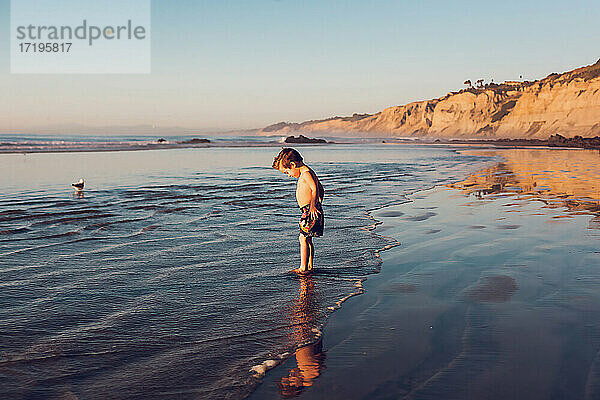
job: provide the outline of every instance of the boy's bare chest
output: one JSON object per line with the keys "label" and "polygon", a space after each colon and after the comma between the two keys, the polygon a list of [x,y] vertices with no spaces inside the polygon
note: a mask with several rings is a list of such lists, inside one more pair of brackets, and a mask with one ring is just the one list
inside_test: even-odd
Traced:
{"label": "boy's bare chest", "polygon": [[301,179],[297,182],[296,196],[299,206],[302,206],[309,203],[311,198],[311,192],[308,183]]}

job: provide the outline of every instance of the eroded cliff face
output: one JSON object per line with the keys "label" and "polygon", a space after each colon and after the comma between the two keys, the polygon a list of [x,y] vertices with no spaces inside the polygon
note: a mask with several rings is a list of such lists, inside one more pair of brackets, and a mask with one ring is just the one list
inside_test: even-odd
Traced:
{"label": "eroded cliff face", "polygon": [[448,94],[442,98],[418,102],[388,108],[376,114],[356,114],[350,117],[340,117],[300,123],[280,123],[261,129],[260,135],[284,135],[298,132],[317,133],[348,133],[390,136],[424,136],[458,138],[464,137],[488,139],[499,138],[517,138],[546,139],[555,133],[569,138],[578,135],[589,137],[600,135],[600,60],[595,64],[561,74],[552,74],[538,81],[531,82],[492,84],[480,89],[470,89]]}

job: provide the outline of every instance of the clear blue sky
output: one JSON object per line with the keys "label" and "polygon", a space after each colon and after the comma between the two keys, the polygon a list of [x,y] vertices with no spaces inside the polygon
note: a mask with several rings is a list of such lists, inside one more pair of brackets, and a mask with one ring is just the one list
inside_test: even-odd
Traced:
{"label": "clear blue sky", "polygon": [[178,126],[194,129],[228,129],[260,127],[279,121],[297,121],[363,112],[376,112],[386,107],[439,96],[461,87],[465,79],[493,79],[497,82],[516,78],[535,79],[595,62],[600,56],[600,23],[600,2],[596,1],[447,1],[220,1],[158,0],[152,2],[152,73],[148,75],[11,75],[9,53],[9,0],[0,0],[0,34],[6,39],[0,41],[0,132],[25,130],[34,131],[38,128],[76,124],[92,126],[131,125],[159,123],[161,127]]}

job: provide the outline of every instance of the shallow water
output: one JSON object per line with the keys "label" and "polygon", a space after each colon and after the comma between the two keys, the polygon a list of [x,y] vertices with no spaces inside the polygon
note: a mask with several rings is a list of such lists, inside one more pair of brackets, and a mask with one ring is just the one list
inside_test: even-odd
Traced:
{"label": "shallow water", "polygon": [[[379,270],[380,261],[375,250],[396,244],[394,240],[370,233],[376,222],[365,212],[383,205],[405,201],[406,194],[438,184],[456,180],[488,163],[489,157],[462,154],[440,147],[370,145],[354,146],[302,147],[301,152],[325,185],[325,237],[315,241],[318,285],[302,291],[303,281],[287,272],[298,264],[297,206],[294,197],[294,181],[270,168],[276,148],[241,148],[183,149],[159,151],[0,155],[0,188],[0,358],[0,398],[58,398],[75,395],[81,398],[241,398],[258,382],[249,369],[271,359],[270,366],[301,344],[315,340],[326,317],[348,296],[360,292],[362,279]],[[74,195],[69,185],[81,177],[86,178],[86,188],[82,195]]]}
{"label": "shallow water", "polygon": [[[350,301],[330,318],[323,338],[311,359],[320,366],[310,369],[304,354],[293,357],[269,375],[251,399],[286,397],[289,393],[307,399],[600,399],[600,190],[600,155],[597,151],[521,149],[484,152],[489,155],[504,157],[501,163],[473,174],[461,182],[416,193],[409,202],[375,211],[372,215],[383,222],[376,231],[396,239],[403,244],[383,254],[382,272],[364,283],[366,294]],[[304,371],[313,372],[310,380],[290,378],[305,375]]]}

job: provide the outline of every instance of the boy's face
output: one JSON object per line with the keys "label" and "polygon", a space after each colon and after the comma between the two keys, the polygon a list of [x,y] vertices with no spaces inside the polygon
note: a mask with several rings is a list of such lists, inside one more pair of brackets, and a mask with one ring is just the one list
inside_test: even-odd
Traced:
{"label": "boy's face", "polygon": [[279,171],[289,176],[297,179],[300,175],[300,169],[296,167],[295,163],[293,161],[290,168],[286,168],[281,166],[280,164],[279,169]]}

